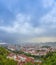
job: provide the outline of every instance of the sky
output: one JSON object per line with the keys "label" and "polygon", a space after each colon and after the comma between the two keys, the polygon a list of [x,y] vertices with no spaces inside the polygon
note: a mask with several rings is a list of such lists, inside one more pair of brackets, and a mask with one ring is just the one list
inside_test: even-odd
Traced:
{"label": "sky", "polygon": [[21,43],[25,42],[23,43],[28,42],[35,42],[33,43],[38,42],[45,42],[43,41],[48,42],[56,42],[56,0],[0,0],[0,42],[9,43]]}

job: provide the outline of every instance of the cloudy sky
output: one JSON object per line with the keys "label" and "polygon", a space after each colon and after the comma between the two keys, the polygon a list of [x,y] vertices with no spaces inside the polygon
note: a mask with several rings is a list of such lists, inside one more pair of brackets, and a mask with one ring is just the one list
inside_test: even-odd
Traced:
{"label": "cloudy sky", "polygon": [[40,42],[44,41],[48,41],[46,42],[53,41],[51,42],[56,41],[56,0],[0,0],[0,42],[13,43],[29,42],[37,42],[42,41]]}

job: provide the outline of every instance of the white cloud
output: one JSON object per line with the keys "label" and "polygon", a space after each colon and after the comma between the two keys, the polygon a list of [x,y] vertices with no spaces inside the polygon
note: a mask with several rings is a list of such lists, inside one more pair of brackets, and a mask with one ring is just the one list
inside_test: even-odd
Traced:
{"label": "white cloud", "polygon": [[3,45],[8,43],[0,43],[2,45]]}
{"label": "white cloud", "polygon": [[43,0],[43,7],[45,8],[52,7],[54,5],[55,1],[53,0]]}
{"label": "white cloud", "polygon": [[39,35],[45,32],[45,29],[44,29],[40,27],[33,27],[29,22],[31,21],[31,17],[26,15],[20,14],[19,13],[16,17],[16,19],[13,24],[13,26],[7,26],[9,27],[5,26],[0,26],[0,30],[3,30],[10,33],[18,33],[23,34],[32,35],[36,34]]}
{"label": "white cloud", "polygon": [[41,24],[46,27],[52,28],[56,28],[56,4],[53,9],[47,14],[41,18]]}

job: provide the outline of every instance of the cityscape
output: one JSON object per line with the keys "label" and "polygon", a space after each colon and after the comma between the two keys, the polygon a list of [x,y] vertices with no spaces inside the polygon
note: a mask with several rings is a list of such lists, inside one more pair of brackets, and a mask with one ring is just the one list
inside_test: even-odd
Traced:
{"label": "cityscape", "polygon": [[0,65],[56,65],[56,0],[0,0]]}
{"label": "cityscape", "polygon": [[[13,44],[13,45],[11,44],[0,43],[0,50],[1,52],[0,52],[0,55],[1,55],[1,53],[4,53],[1,51],[1,49],[3,50],[2,48],[6,49],[7,51],[6,51],[6,54],[8,52],[8,54],[6,56],[7,61],[9,58],[10,60],[14,60],[14,62],[18,62],[15,65],[25,65],[26,64],[27,65],[28,64],[28,65],[42,65],[42,64],[44,65],[43,63],[44,63],[45,60],[44,60],[44,57],[46,59],[46,55],[47,57],[51,56],[54,53],[56,54],[56,46],[55,46],[56,42],[53,42],[54,43],[48,42],[48,44],[51,44],[47,46],[46,43],[42,43],[42,45],[41,44],[40,45],[39,44],[31,45],[32,43],[30,45],[29,44],[28,45],[26,44],[21,46],[21,45],[18,45],[18,44]],[[54,44],[52,45],[52,44]],[[54,45],[54,46],[53,46]],[[4,52],[5,53],[5,52]]]}

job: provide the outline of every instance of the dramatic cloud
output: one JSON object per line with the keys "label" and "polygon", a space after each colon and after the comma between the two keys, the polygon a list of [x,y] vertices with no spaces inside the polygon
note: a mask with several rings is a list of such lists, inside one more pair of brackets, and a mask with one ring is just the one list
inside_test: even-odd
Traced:
{"label": "dramatic cloud", "polygon": [[0,41],[1,39],[4,43],[4,41],[10,43],[24,42],[23,41],[25,42],[26,39],[38,37],[56,37],[56,1],[54,0],[41,0],[43,1],[39,0],[26,0],[28,1],[24,0],[23,1],[21,0],[7,0],[3,1],[5,0],[0,0]]}
{"label": "dramatic cloud", "polygon": [[29,22],[31,21],[31,17],[29,16],[24,15],[20,14],[19,13],[16,17],[16,19],[13,24],[12,26],[0,26],[0,30],[3,30],[9,33],[15,33],[24,34],[31,35],[35,34],[39,35],[43,33],[44,32],[46,31],[40,27],[36,27],[34,28]]}

